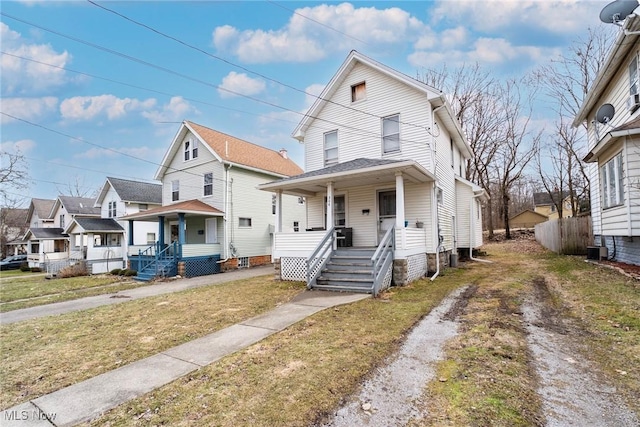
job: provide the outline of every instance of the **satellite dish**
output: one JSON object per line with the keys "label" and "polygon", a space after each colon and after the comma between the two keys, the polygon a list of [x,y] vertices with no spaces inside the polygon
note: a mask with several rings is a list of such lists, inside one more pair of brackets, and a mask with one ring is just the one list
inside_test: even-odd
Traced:
{"label": "satellite dish", "polygon": [[600,13],[600,18],[602,22],[607,23],[618,23],[624,21],[639,5],[637,0],[616,0],[603,8]]}
{"label": "satellite dish", "polygon": [[596,119],[599,123],[603,124],[607,124],[614,117],[615,111],[613,105],[607,103],[601,106],[597,111],[596,115]]}

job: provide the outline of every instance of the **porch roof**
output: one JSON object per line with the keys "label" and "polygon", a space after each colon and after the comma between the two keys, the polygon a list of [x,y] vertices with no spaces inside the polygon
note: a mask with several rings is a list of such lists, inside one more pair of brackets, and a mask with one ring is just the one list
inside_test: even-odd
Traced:
{"label": "porch roof", "polygon": [[112,218],[92,218],[76,217],[67,229],[70,234],[93,232],[103,233],[107,232],[118,233],[123,233],[125,229]]}
{"label": "porch roof", "polygon": [[169,220],[178,218],[178,214],[183,213],[185,217],[196,216],[224,216],[224,212],[205,203],[199,200],[194,199],[151,209],[128,215],[120,218],[122,220],[134,220],[157,221],[159,216],[163,216]]}
{"label": "porch roof", "polygon": [[341,163],[287,178],[259,185],[258,189],[266,191],[273,191],[280,190],[287,194],[302,196],[314,196],[325,191],[328,182],[333,182],[336,190],[352,187],[374,184],[386,184],[395,182],[396,173],[401,173],[410,182],[424,183],[435,181],[435,176],[416,162],[411,160],[368,159],[360,158],[347,162]]}
{"label": "porch roof", "polygon": [[[25,240],[63,240],[69,237],[67,234],[64,234],[64,230],[61,228],[55,228],[30,228],[25,235]],[[32,235],[33,239],[30,238]]]}

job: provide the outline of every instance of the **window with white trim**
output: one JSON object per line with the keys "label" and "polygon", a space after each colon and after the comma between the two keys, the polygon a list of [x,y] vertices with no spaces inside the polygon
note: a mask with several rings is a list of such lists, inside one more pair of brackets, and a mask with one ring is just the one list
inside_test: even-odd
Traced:
{"label": "window with white trim", "polygon": [[152,232],[148,232],[147,235],[146,240],[148,245],[152,244],[156,242],[156,234]]}
{"label": "window with white trim", "polygon": [[210,196],[212,195],[213,187],[213,173],[205,173],[204,176],[204,182],[203,195],[206,196]]}
{"label": "window with white trim", "polygon": [[382,131],[383,149],[383,153],[391,153],[400,151],[400,137],[399,114],[394,114],[396,115],[389,116],[382,119]]}
{"label": "window with white trim", "polygon": [[197,140],[193,139],[189,139],[184,142],[184,161],[188,161],[191,159],[196,159],[198,156],[198,147]]}
{"label": "window with white trim", "polygon": [[439,205],[443,205],[444,204],[443,197],[443,192],[442,188],[438,187],[437,186],[436,193],[437,202]]}
{"label": "window with white trim", "polygon": [[239,227],[241,227],[248,228],[252,226],[252,218],[244,217],[240,217],[239,220]]}
{"label": "window with white trim", "polygon": [[352,102],[355,102],[360,101],[366,99],[366,86],[365,82],[361,82],[361,83],[351,86],[351,98]]}
{"label": "window with white trim", "polygon": [[622,205],[624,202],[624,178],[623,169],[622,152],[620,152],[601,167],[603,208],[608,208]]}
{"label": "window with white trim", "polygon": [[639,93],[638,75],[638,57],[634,56],[628,67],[630,88],[629,93],[630,95],[634,95]]}
{"label": "window with white trim", "polygon": [[173,180],[172,183],[172,201],[178,201],[179,199],[179,180]]}
{"label": "window with white trim", "polygon": [[324,165],[327,166],[339,163],[338,162],[338,131],[336,130],[324,134]]}
{"label": "window with white trim", "polygon": [[108,217],[111,218],[116,218],[117,216],[117,205],[116,201],[110,201],[108,204]]}

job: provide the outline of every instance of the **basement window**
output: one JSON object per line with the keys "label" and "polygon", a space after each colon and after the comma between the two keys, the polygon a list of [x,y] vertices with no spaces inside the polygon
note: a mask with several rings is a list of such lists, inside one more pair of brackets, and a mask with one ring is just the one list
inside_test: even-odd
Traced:
{"label": "basement window", "polygon": [[249,263],[249,257],[238,257],[238,268],[247,268],[250,266]]}

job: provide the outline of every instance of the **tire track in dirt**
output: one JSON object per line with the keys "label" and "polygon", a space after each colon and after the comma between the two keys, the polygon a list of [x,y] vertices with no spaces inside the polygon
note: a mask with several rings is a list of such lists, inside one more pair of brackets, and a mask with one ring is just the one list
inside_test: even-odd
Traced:
{"label": "tire track in dirt", "polygon": [[551,294],[543,277],[537,277],[532,281],[533,291],[522,307],[525,324],[528,334],[527,339],[533,358],[532,363],[539,378],[538,392],[542,399],[547,426],[552,427],[568,426],[631,427],[639,426],[640,422],[634,413],[630,411],[617,395],[615,386],[598,377],[594,368],[586,359],[580,356],[579,338],[586,333],[559,312],[552,304]]}

